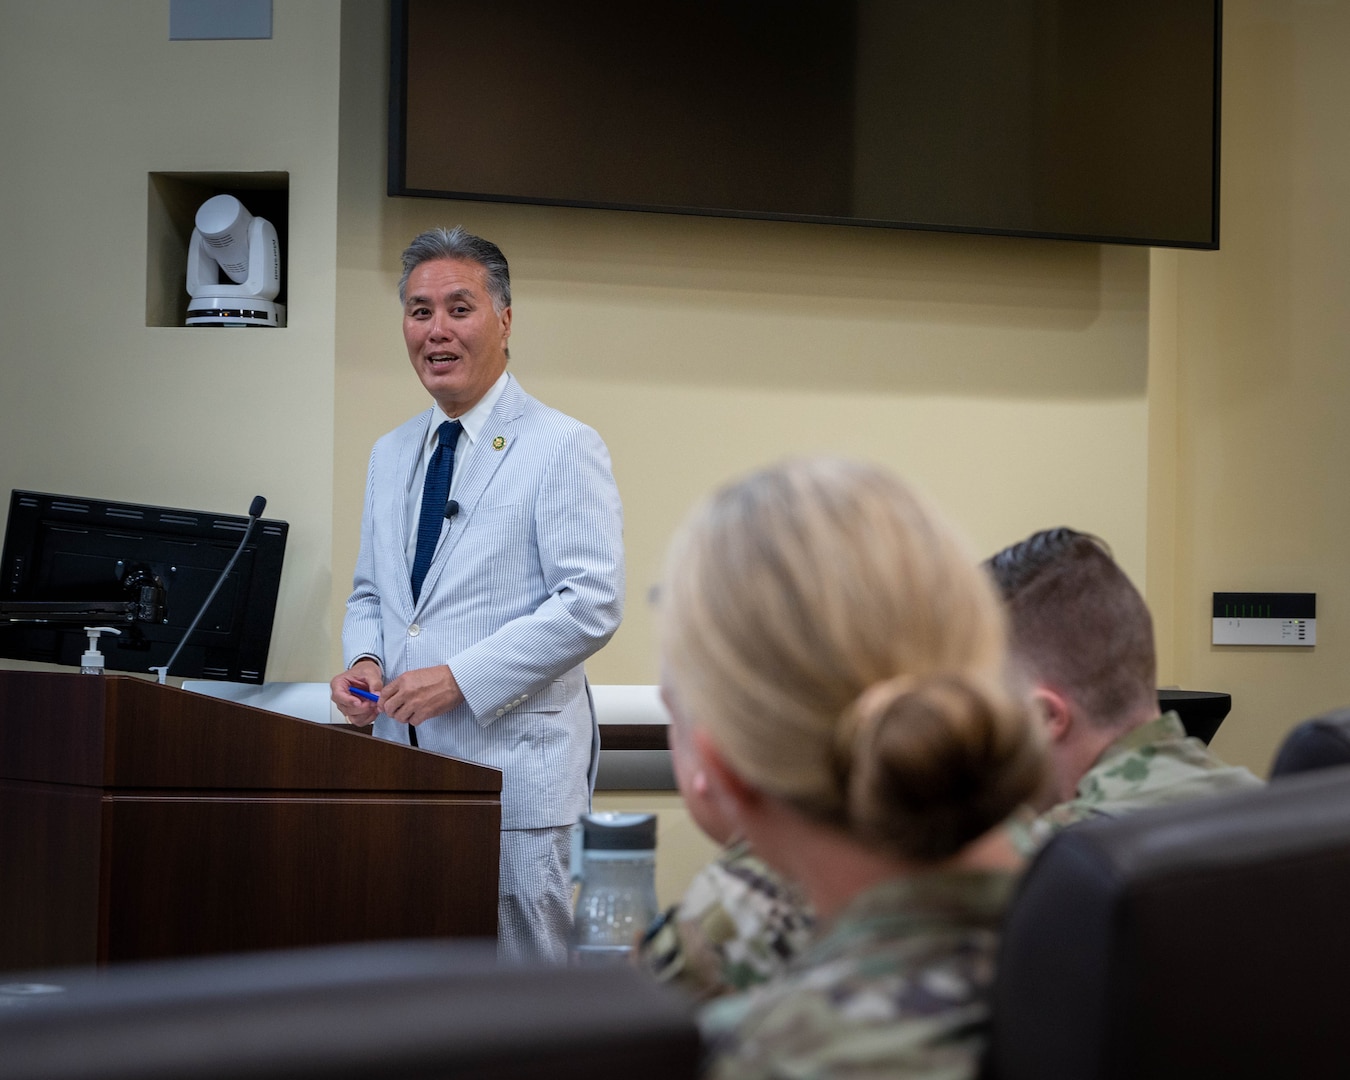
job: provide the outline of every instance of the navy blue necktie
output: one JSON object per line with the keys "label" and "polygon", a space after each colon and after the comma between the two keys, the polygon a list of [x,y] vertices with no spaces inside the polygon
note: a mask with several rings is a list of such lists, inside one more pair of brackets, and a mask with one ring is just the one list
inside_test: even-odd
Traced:
{"label": "navy blue necktie", "polygon": [[431,563],[440,535],[448,499],[456,446],[461,429],[460,421],[445,421],[439,426],[437,446],[430,458],[424,481],[415,555],[411,576],[412,593],[415,601],[419,598],[422,585]]}

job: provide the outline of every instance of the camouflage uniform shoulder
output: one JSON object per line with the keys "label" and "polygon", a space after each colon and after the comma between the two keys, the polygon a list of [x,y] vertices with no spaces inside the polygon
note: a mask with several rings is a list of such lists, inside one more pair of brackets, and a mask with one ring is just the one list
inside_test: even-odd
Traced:
{"label": "camouflage uniform shoulder", "polygon": [[836,921],[827,934],[798,959],[786,977],[745,994],[724,998],[705,1006],[699,1022],[711,1050],[708,1075],[716,1080],[794,1076],[888,1077],[963,1080],[976,1075],[984,1045],[999,920],[1015,883],[1012,873],[937,871],[883,884],[862,895]]}
{"label": "camouflage uniform shoulder", "polygon": [[811,939],[814,921],[810,908],[797,890],[743,844],[733,845],[695,876],[680,903],[661,916],[638,944],[637,962],[660,980],[674,984],[701,1000],[745,988],[778,976]]}
{"label": "camouflage uniform shoulder", "polygon": [[1245,768],[1230,766],[1217,757],[1203,742],[1187,735],[1176,712],[1170,712],[1131,731],[1112,743],[1080,781],[1076,797],[1045,812],[1030,829],[1037,846],[1056,832],[1079,821],[1098,816],[1118,817],[1146,808],[1180,802],[1213,794],[1261,786],[1263,782]]}

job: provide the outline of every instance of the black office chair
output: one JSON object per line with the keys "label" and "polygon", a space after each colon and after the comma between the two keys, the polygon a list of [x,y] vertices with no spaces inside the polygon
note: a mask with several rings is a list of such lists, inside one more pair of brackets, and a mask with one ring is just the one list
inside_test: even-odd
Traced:
{"label": "black office chair", "polygon": [[51,969],[0,978],[0,1075],[9,1080],[124,1080],[129,1077],[192,1080],[417,1080],[449,1076],[504,1080],[549,1076],[550,1080],[694,1080],[702,1050],[688,1002],[635,969],[497,965],[494,944],[426,940],[352,945],[108,966],[104,969]]}
{"label": "black office chair", "polygon": [[1296,776],[1270,787],[1073,827],[1052,840],[1031,867],[1009,912],[995,987],[988,1075],[998,1080],[1167,1080],[1324,1077],[1345,1074],[1350,1057],[1344,1002],[1350,970],[1350,770]]}
{"label": "black office chair", "polygon": [[1350,708],[1342,708],[1305,721],[1291,730],[1282,743],[1272,765],[1270,775],[1272,779],[1310,770],[1350,764]]}

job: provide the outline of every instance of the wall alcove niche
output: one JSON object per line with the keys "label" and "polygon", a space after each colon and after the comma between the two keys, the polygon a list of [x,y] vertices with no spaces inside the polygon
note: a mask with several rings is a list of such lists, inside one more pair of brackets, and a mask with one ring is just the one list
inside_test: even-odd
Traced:
{"label": "wall alcove niche", "polygon": [[238,198],[252,215],[267,219],[276,227],[282,260],[281,290],[275,301],[288,304],[289,229],[289,172],[153,172],[148,174],[145,325],[152,327],[184,327],[189,299],[186,289],[187,256],[196,213],[203,202],[216,195],[229,194]]}

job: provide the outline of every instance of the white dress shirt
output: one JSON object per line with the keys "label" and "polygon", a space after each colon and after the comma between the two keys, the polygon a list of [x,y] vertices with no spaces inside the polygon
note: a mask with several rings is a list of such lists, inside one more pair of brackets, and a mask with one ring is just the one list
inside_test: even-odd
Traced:
{"label": "white dress shirt", "polygon": [[[453,420],[436,404],[432,419],[419,456],[417,468],[412,471],[406,495],[408,531],[405,543],[409,574],[415,561],[422,496],[426,472],[438,441],[438,431],[442,422]],[[466,454],[470,454],[508,382],[508,375],[504,371],[478,402],[466,412],[457,418],[462,428],[456,447],[450,492],[452,499]]]}

